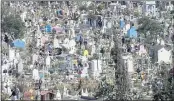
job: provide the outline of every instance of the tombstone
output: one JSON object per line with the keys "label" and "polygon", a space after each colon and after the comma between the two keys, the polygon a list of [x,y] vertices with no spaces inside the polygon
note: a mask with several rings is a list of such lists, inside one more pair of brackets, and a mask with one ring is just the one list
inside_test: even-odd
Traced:
{"label": "tombstone", "polygon": [[34,69],[33,72],[33,79],[35,80],[39,80],[40,79],[39,75],[39,71],[36,69]]}
{"label": "tombstone", "polygon": [[85,96],[86,96],[90,95],[88,93],[87,87],[85,91]]}
{"label": "tombstone", "polygon": [[54,48],[59,48],[59,42],[57,38],[56,39],[55,37],[53,42]]}
{"label": "tombstone", "polygon": [[12,61],[13,61],[13,60],[15,57],[15,50],[13,49],[9,49],[9,60]]}
{"label": "tombstone", "polygon": [[161,40],[160,44],[162,45],[166,45],[165,44],[164,40]]}
{"label": "tombstone", "polygon": [[61,95],[59,90],[57,90],[56,99],[57,100],[62,100]]}
{"label": "tombstone", "polygon": [[49,55],[48,57],[47,55],[46,62],[46,66],[49,66],[50,67],[51,60]]}
{"label": "tombstone", "polygon": [[71,38],[74,38],[75,36],[75,31],[72,27],[71,29],[72,33],[71,34]]}
{"label": "tombstone", "polygon": [[102,61],[100,60],[92,60],[91,64],[92,62],[92,68],[93,76],[96,77],[100,76],[100,74],[102,71],[101,64],[102,66]]}
{"label": "tombstone", "polygon": [[111,28],[112,27],[112,23],[109,21],[107,24],[107,28]]}
{"label": "tombstone", "polygon": [[88,77],[88,69],[89,68],[85,67],[84,68],[82,71],[81,77],[83,78]]}
{"label": "tombstone", "polygon": [[33,60],[32,58],[33,62],[34,65],[35,61],[39,60],[38,59],[38,55],[34,54],[33,55]]}
{"label": "tombstone", "polygon": [[91,54],[92,55],[95,53],[96,49],[95,45],[92,45],[92,49]]}
{"label": "tombstone", "polygon": [[30,69],[32,70],[34,66],[32,65],[30,65]]}
{"label": "tombstone", "polygon": [[69,96],[69,90],[66,90],[66,95]]}
{"label": "tombstone", "polygon": [[131,58],[127,60],[128,72],[129,73],[134,73],[133,62],[132,60],[134,59]]}
{"label": "tombstone", "polygon": [[41,44],[42,33],[40,29],[39,25],[37,25],[37,33],[36,31],[37,35],[36,33],[37,41],[37,46],[38,48]]}
{"label": "tombstone", "polygon": [[23,22],[25,22],[27,12],[25,10],[20,16]]}
{"label": "tombstone", "polygon": [[81,94],[83,96],[84,96],[84,92],[82,87]]}
{"label": "tombstone", "polygon": [[18,73],[23,73],[23,60],[21,59],[18,66]]}
{"label": "tombstone", "polygon": [[67,88],[64,86],[63,96],[67,96]]}
{"label": "tombstone", "polygon": [[140,45],[139,55],[147,53],[146,49],[145,49],[144,45]]}

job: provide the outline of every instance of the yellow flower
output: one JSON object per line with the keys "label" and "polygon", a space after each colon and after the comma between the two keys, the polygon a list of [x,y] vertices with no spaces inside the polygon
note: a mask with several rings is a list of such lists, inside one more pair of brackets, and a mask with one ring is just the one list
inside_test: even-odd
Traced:
{"label": "yellow flower", "polygon": [[88,54],[88,50],[84,50],[84,56],[88,56],[89,52]]}
{"label": "yellow flower", "polygon": [[77,60],[74,60],[73,63],[77,65]]}
{"label": "yellow flower", "polygon": [[34,97],[32,95],[30,99],[33,100],[34,100]]}

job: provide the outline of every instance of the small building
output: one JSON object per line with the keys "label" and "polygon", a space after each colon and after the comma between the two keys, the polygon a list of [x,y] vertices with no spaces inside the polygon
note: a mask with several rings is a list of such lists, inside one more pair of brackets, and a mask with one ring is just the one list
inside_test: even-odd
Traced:
{"label": "small building", "polygon": [[101,72],[102,72],[102,67],[101,69],[102,65],[102,61],[100,60],[92,60],[91,65],[91,69],[93,70],[91,70],[94,78],[97,77],[95,78],[99,77]]}
{"label": "small building", "polygon": [[167,64],[171,64],[172,62],[172,51],[170,47],[162,47],[162,48],[158,50],[158,63],[162,63],[163,62]]}
{"label": "small building", "polygon": [[53,99],[55,95],[52,91],[44,90],[46,91],[41,91],[40,96],[41,94],[41,101],[44,100],[53,100]]}
{"label": "small building", "polygon": [[144,8],[144,15],[147,16],[156,16],[156,2],[154,1],[145,1],[143,8]]}

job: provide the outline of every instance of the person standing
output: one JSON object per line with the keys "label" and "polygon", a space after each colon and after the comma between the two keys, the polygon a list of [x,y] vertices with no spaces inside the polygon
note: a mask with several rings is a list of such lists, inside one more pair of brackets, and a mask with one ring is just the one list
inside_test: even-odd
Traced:
{"label": "person standing", "polygon": [[81,46],[83,42],[83,40],[82,36],[80,36],[80,41],[79,39],[80,46],[80,50],[81,48]]}
{"label": "person standing", "polygon": [[16,93],[15,89],[12,89],[11,91],[12,93],[10,97],[8,98],[11,98],[12,101],[17,100]]}
{"label": "person standing", "polygon": [[84,40],[84,44],[85,48],[87,48],[87,44],[88,42],[86,37]]}
{"label": "person standing", "polygon": [[102,47],[100,51],[100,52],[102,55],[103,58],[104,56],[105,51],[103,47]]}
{"label": "person standing", "polygon": [[39,90],[41,90],[42,81],[43,80],[39,79]]}
{"label": "person standing", "polygon": [[20,98],[20,92],[19,88],[16,88],[16,96],[19,101]]}

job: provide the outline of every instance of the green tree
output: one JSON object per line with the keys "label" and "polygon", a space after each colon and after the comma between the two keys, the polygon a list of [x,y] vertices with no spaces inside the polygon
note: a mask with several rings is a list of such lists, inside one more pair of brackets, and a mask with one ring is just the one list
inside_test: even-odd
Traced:
{"label": "green tree", "polygon": [[86,5],[81,5],[79,8],[80,11],[84,11],[82,10],[87,11],[88,7],[87,9]]}
{"label": "green tree", "polygon": [[130,9],[126,8],[123,12],[123,14],[129,16],[132,12],[131,13]]}
{"label": "green tree", "polygon": [[[138,18],[138,22],[139,26],[137,30],[140,34],[141,32],[141,35],[144,35],[145,39],[146,37],[148,41],[150,37],[150,39],[154,39],[158,37],[156,36],[160,34],[159,33],[163,32],[163,28],[161,24],[159,24],[161,23],[153,19],[151,19],[148,17],[144,17],[139,19]],[[149,31],[150,35],[147,35]]]}
{"label": "green tree", "polygon": [[139,15],[140,15],[138,11],[136,11],[135,13],[134,11],[134,16],[139,17]]}
{"label": "green tree", "polygon": [[88,6],[88,10],[95,10],[96,7],[94,3],[92,3]]}
{"label": "green tree", "polygon": [[19,14],[16,13],[8,7],[4,5],[2,6],[1,7],[1,12],[2,10],[1,19],[1,32],[4,33],[8,33],[8,35],[9,35],[15,38],[15,39],[19,38],[23,38],[24,34],[25,27],[24,24],[21,19]]}
{"label": "green tree", "polygon": [[105,5],[103,4],[101,4],[97,6],[97,10],[100,11],[102,11],[105,7]]}

